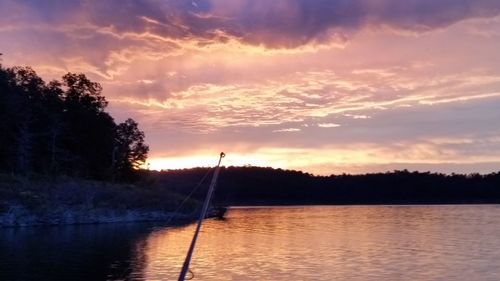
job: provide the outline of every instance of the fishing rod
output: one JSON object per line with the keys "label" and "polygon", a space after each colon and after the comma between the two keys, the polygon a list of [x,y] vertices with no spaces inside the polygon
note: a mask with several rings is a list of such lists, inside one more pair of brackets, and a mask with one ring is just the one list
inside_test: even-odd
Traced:
{"label": "fishing rod", "polygon": [[202,210],[200,214],[195,232],[188,251],[179,276],[178,281],[184,281],[186,275],[189,270],[189,266],[190,262],[195,246],[199,232],[200,231],[203,219],[206,217],[210,203],[212,195],[214,191],[217,180],[219,174],[221,161],[225,156],[224,152],[221,152],[219,160],[214,172],[204,203]]}

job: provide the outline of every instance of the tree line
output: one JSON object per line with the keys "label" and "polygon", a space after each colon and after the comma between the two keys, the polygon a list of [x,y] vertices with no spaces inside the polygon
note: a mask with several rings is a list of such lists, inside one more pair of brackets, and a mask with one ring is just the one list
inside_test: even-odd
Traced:
{"label": "tree line", "polygon": [[[500,172],[483,175],[479,174],[446,174],[426,172],[411,172],[406,170],[358,175],[343,175],[317,176],[299,171],[257,167],[226,167],[221,169],[218,183],[214,198],[216,203],[222,205],[289,205],[326,204],[469,204],[500,203]],[[189,194],[206,172],[207,168],[196,168],[194,169],[174,170],[159,172],[149,172],[160,184],[179,194]],[[195,198],[202,200],[206,194],[209,178],[205,183],[205,188],[199,188],[194,194]]]}
{"label": "tree line", "polygon": [[25,175],[29,174],[64,175],[103,180],[130,180],[134,175],[134,171],[145,163],[149,149],[144,140],[145,135],[139,128],[137,122],[130,118],[121,123],[117,124],[109,113],[105,111],[108,103],[102,93],[101,85],[88,79],[84,74],[67,73],[61,80],[54,80],[47,83],[30,67],[4,67],[0,63],[0,171]]}

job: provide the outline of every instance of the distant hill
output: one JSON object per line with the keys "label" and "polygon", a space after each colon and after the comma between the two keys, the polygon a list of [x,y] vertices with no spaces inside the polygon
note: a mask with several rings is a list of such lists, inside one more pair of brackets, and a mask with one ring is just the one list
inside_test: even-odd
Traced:
{"label": "distant hill", "polygon": [[[346,175],[316,176],[298,171],[268,168],[252,167],[230,167],[222,168],[215,196],[215,203],[225,205],[276,205],[299,204],[473,204],[500,203],[500,173],[494,173],[486,175],[474,174],[465,175],[459,174],[450,175],[426,172],[410,172],[406,170],[362,175]],[[158,185],[163,186],[173,192],[184,194],[188,194],[207,171],[207,167],[194,169],[174,170],[159,172],[151,172],[150,176],[156,180]],[[206,185],[195,192],[194,197],[200,199],[206,194]]]}

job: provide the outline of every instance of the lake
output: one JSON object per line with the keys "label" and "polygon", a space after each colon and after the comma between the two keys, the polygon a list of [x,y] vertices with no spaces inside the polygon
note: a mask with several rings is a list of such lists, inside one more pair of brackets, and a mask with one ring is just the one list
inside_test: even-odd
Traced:
{"label": "lake", "polygon": [[[231,208],[224,220],[209,219],[204,222],[191,265],[195,280],[500,280],[500,205],[437,205],[433,206],[325,206],[269,208]],[[171,227],[154,224],[130,224],[88,225],[56,227],[39,227],[0,229],[0,280],[176,280],[194,230],[194,225]]]}

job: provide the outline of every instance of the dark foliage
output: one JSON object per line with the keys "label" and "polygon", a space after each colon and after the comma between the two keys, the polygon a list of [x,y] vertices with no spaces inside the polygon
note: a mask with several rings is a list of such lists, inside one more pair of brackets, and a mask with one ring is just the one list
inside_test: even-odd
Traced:
{"label": "dark foliage", "polygon": [[[466,204],[500,203],[500,173],[494,173],[486,175],[473,174],[467,175],[454,174],[450,175],[426,172],[409,172],[408,170],[360,175],[346,175],[314,176],[304,172],[269,168],[249,167],[229,167],[221,170],[218,186],[216,190],[215,200],[217,204],[228,205],[279,205],[296,204],[301,205],[314,204]],[[198,168],[193,169],[166,171],[152,174],[160,182],[173,189],[178,193],[185,194],[189,193],[198,180],[206,173],[207,169]],[[206,187],[195,193],[196,198],[203,198],[206,192]]]}
{"label": "dark foliage", "polygon": [[129,118],[124,122],[117,125],[116,129],[115,142],[116,144],[113,153],[113,160],[115,168],[121,175],[126,176],[132,175],[131,171],[138,170],[140,167],[146,160],[149,147],[144,144],[144,133],[139,130],[137,122]]}
{"label": "dark foliage", "polygon": [[29,67],[20,67],[4,68],[0,63],[0,171],[24,175],[33,173],[53,175],[62,174],[94,179],[129,179],[136,169],[145,162],[149,148],[144,143],[144,133],[140,131],[136,122],[130,118],[121,124],[116,124],[113,119],[105,110],[108,103],[101,94],[102,88],[100,84],[89,80],[84,74],[69,73],[62,77],[62,81],[53,81],[46,83]]}

